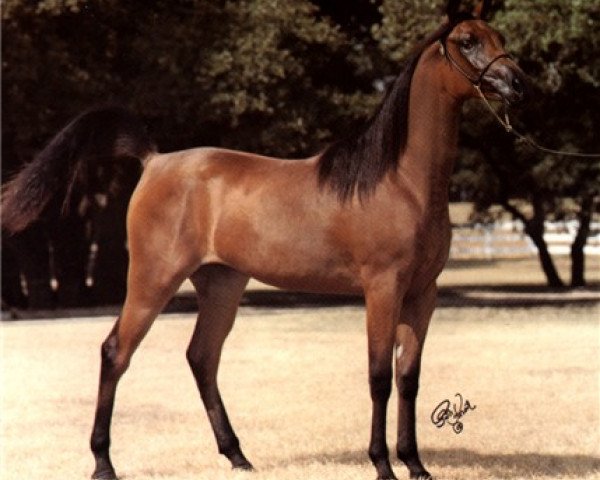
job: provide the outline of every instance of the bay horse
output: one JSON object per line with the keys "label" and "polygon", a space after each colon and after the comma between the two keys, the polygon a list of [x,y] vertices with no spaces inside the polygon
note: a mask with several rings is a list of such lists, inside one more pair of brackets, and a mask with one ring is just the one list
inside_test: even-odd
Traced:
{"label": "bay horse", "polygon": [[250,276],[281,288],[310,292],[365,295],[369,383],[372,402],[372,427],[368,454],[380,479],[394,479],[386,439],[386,417],[395,361],[398,408],[397,456],[408,468],[411,478],[431,479],[418,456],[415,428],[415,409],[423,344],[436,301],[436,279],[448,259],[451,234],[448,207],[449,179],[457,153],[460,106],[479,91],[489,98],[516,104],[526,95],[526,77],[513,60],[505,53],[503,37],[483,21],[489,1],[481,1],[472,13],[462,12],[456,0],[447,3],[447,20],[414,53],[363,131],[332,144],[315,157],[292,161],[215,148],[198,148],[161,155],[139,121],[126,111],[110,108],[87,111],[64,128],[33,161],[5,186],[2,202],[4,229],[15,232],[25,227],[40,215],[48,201],[60,191],[67,196],[84,163],[95,157],[126,157],[140,160],[145,168],[128,207],[127,223],[130,258],[127,295],[120,315],[101,349],[101,375],[91,446],[96,462],[94,479],[116,479],[109,454],[111,421],[117,384],[154,320],[185,279],[190,278],[197,292],[199,315],[186,353],[220,451],[235,468],[252,469],[228,418],[216,381],[222,347],[233,325],[240,300]]}

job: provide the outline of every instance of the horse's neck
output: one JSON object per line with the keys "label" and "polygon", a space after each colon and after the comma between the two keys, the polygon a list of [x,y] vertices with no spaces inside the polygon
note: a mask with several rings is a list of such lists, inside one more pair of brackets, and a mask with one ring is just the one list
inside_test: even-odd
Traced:
{"label": "horse's neck", "polygon": [[462,102],[450,95],[445,86],[437,68],[439,60],[434,48],[425,51],[415,70],[411,85],[409,109],[407,146],[399,163],[399,173],[410,181],[425,202],[435,210],[447,209],[449,182],[457,152],[459,119]]}

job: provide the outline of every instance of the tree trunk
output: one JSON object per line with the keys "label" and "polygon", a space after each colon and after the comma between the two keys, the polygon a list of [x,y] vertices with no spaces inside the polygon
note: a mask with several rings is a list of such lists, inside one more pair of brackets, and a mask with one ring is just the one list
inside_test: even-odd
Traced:
{"label": "tree trunk", "polygon": [[560,277],[549,252],[547,244],[543,237],[543,232],[540,234],[536,232],[534,233],[529,233],[529,227],[526,223],[525,230],[536,246],[538,250],[538,257],[547,281],[547,285],[552,288],[564,288],[565,284]]}
{"label": "tree trunk", "polygon": [[583,198],[578,216],[579,226],[576,236],[571,247],[571,287],[583,287],[586,285],[585,274],[585,255],[584,250],[590,231],[590,227],[592,214],[593,200],[593,196],[587,196]]}
{"label": "tree trunk", "polygon": [[547,243],[544,238],[544,228],[545,212],[542,200],[535,197],[533,199],[534,214],[532,218],[528,219],[522,212],[512,205],[506,200],[502,201],[502,206],[516,218],[522,221],[524,225],[525,232],[531,239],[537,248],[539,260],[547,281],[547,285],[552,288],[564,288],[565,284],[560,277],[553,260],[549,252]]}
{"label": "tree trunk", "polygon": [[16,256],[16,252],[13,251],[8,244],[8,241],[2,238],[1,275],[2,307],[6,306],[16,308],[25,308],[27,304],[27,300],[22,290],[19,265]]}
{"label": "tree trunk", "polygon": [[[94,240],[98,248],[93,273],[93,299],[98,305],[119,304],[125,299],[128,264],[128,252],[126,246],[126,218],[129,201],[140,176],[140,166],[136,163],[131,162],[120,164],[118,169],[110,174],[106,185],[97,196],[93,217]],[[105,201],[98,201],[101,197]]]}
{"label": "tree trunk", "polygon": [[37,222],[25,230],[7,239],[15,256],[20,272],[24,275],[27,286],[27,305],[29,309],[37,310],[44,309],[51,309],[55,307],[55,295],[50,286],[50,270],[49,245],[44,224]]}
{"label": "tree trunk", "polygon": [[53,248],[54,273],[58,282],[57,299],[57,306],[68,308],[86,306],[87,302],[86,271],[87,260],[89,253],[89,241],[87,237],[84,219],[74,211],[59,220],[51,229],[51,240]]}
{"label": "tree trunk", "polygon": [[128,262],[128,253],[126,249],[126,235],[125,222],[127,202],[109,201],[107,206],[98,210],[94,217],[94,238],[98,248],[93,271],[93,285],[92,289],[94,302],[99,305],[108,305],[122,303],[125,297],[126,289],[126,281]]}

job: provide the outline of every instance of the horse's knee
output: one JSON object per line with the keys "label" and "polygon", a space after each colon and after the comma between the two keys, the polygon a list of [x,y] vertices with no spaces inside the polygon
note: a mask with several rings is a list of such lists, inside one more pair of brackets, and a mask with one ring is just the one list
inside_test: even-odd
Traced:
{"label": "horse's knee", "polygon": [[369,384],[372,399],[388,399],[391,393],[392,377],[392,373],[391,369],[383,369],[379,370],[370,371],[369,378]]}
{"label": "horse's knee", "polygon": [[419,388],[419,370],[404,373],[400,371],[397,376],[397,381],[398,395],[402,398],[406,400],[414,400],[417,396]]}

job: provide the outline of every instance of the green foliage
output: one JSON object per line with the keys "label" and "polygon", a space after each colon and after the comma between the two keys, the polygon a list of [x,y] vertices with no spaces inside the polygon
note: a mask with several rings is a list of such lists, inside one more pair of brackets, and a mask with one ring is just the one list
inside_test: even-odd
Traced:
{"label": "green foliage", "polygon": [[[317,1],[249,0],[234,1],[196,0],[158,1],[78,0],[9,0],[3,8],[3,96],[5,115],[4,131],[5,149],[24,160],[70,116],[96,103],[113,102],[127,105],[150,121],[163,150],[206,144],[222,145],[284,155],[310,154],[353,122],[365,119],[380,96],[372,88],[372,81],[398,72],[400,64],[417,42],[443,22],[445,1],[381,0],[381,24],[363,25],[372,37],[348,38],[343,25],[336,25],[331,17],[320,14]],[[555,148],[598,150],[595,128],[598,124],[600,76],[600,0],[495,0],[496,13],[493,24],[508,37],[508,47],[534,81],[538,94],[536,101],[519,114],[517,123],[539,140]],[[580,169],[590,179],[590,167],[533,155],[526,148],[503,135],[492,122],[481,124],[482,112],[472,107],[475,113],[464,131],[489,143],[507,143],[496,151],[516,157],[494,161],[523,169],[523,162],[546,162],[530,168],[531,179],[548,183],[548,188],[577,188]],[[458,173],[461,182],[490,173],[465,160],[473,174]]]}
{"label": "green foliage", "polygon": [[417,42],[436,29],[443,21],[443,13],[442,2],[433,0],[414,1],[410,0],[383,0],[382,7],[383,19],[381,25],[374,26],[373,33],[378,40],[381,48],[388,58],[395,62],[400,62],[409,55]]}
{"label": "green foliage", "polygon": [[317,15],[317,7],[309,1],[255,0],[217,2],[208,0],[158,0],[154,2],[105,0],[37,1],[12,0],[3,12],[5,47],[3,59],[4,109],[12,113],[5,122],[4,136],[15,155],[25,159],[68,118],[94,104],[109,102],[123,104],[140,113],[151,125],[162,149],[169,150],[207,144],[240,148],[282,155],[305,155],[322,147],[345,117],[363,116],[369,98],[360,92],[368,82],[369,66],[337,26],[327,18]]}
{"label": "green foliage", "polygon": [[582,83],[587,83],[596,87],[600,86],[600,60],[598,53],[600,46],[600,0],[577,0],[573,1],[557,0],[506,0],[504,9],[499,12],[495,19],[496,26],[508,35],[511,50],[533,68],[536,75],[536,83],[547,93],[556,93],[563,87],[570,76],[577,76]]}

